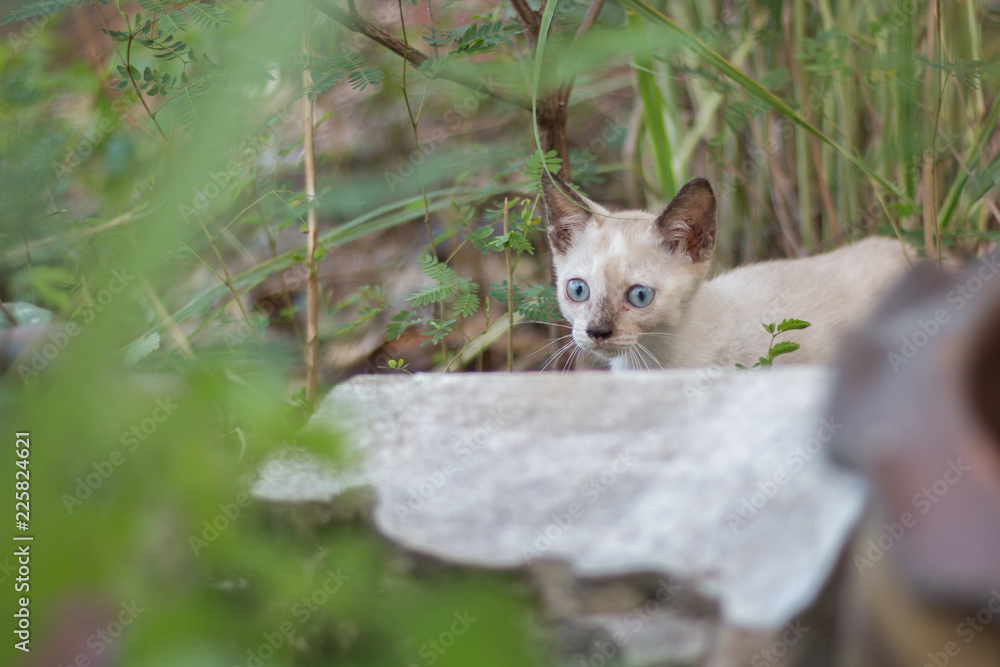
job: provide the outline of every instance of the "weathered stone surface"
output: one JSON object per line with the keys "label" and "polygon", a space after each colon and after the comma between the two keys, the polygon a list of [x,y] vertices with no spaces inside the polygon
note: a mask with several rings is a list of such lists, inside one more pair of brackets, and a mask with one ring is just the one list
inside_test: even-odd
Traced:
{"label": "weathered stone surface", "polygon": [[725,625],[767,632],[780,628],[808,605],[822,586],[863,503],[863,487],[857,479],[826,464],[821,445],[841,426],[823,412],[831,372],[823,368],[787,367],[762,371],[707,374],[705,370],[628,373],[474,374],[362,377],[340,386],[327,398],[315,419],[350,431],[362,462],[357,472],[339,478],[309,465],[286,463],[272,467],[253,489],[259,498],[326,502],[353,485],[370,485],[375,493],[374,523],[388,538],[411,550],[467,566],[518,567],[550,560],[564,561],[580,580],[650,573],[671,577],[702,596],[716,599]]}

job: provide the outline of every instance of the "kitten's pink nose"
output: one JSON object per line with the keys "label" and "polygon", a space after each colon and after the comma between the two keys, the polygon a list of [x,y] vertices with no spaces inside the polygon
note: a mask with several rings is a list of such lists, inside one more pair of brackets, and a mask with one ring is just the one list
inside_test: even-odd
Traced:
{"label": "kitten's pink nose", "polygon": [[599,342],[610,338],[613,332],[609,329],[587,328],[586,331],[587,335],[594,340]]}

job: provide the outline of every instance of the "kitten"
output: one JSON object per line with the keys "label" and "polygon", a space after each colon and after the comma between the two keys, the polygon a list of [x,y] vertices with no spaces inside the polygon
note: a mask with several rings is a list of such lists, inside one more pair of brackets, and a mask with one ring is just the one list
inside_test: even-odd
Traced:
{"label": "kitten", "polygon": [[822,255],[799,259],[772,261],[743,266],[708,281],[716,234],[716,200],[707,180],[695,179],[686,184],[659,215],[638,209],[612,212],[578,193],[556,175],[543,174],[542,185],[561,313],[572,326],[572,338],[577,346],[609,363],[612,369],[712,366],[733,370],[737,362],[749,366],[766,353],[771,338],[761,325],[791,317],[808,321],[813,326],[781,337],[802,344],[799,350],[776,358],[775,363],[832,363],[844,334],[866,317],[886,290],[909,266],[900,241],[876,236]]}

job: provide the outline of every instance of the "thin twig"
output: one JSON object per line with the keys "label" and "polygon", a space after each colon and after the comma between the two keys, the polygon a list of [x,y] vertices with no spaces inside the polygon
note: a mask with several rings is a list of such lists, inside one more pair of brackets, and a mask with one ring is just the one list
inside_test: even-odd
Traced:
{"label": "thin twig", "polygon": [[[414,139],[415,149],[420,154],[420,145],[418,127],[419,109],[415,116],[410,102],[407,84],[407,66],[408,58],[404,56],[402,70],[401,87]],[[424,222],[429,241],[430,253],[435,260],[439,260],[434,236],[430,221],[429,203],[427,197],[426,186],[420,165],[416,165],[416,169],[420,185],[424,209]],[[403,38],[404,54],[408,54],[411,49],[407,36],[404,11],[402,5],[402,0],[397,0]],[[441,350],[443,361],[448,362],[448,351],[446,339],[441,338]],[[444,302],[438,302],[438,319],[444,321]]]}
{"label": "thin twig", "polygon": [[[307,283],[305,364],[306,364],[306,400],[311,405],[315,403],[318,384],[317,359],[318,345],[319,295],[318,265],[316,254],[318,247],[318,219],[315,205],[316,189],[316,175],[314,133],[314,102],[310,94],[303,96],[303,137],[305,165],[305,190],[309,205],[307,212],[307,258],[306,262],[309,272]],[[308,12],[303,29],[303,50],[306,57],[310,57]],[[312,77],[308,68],[303,68],[303,87],[308,90],[312,84]]]}
{"label": "thin twig", "polygon": [[[511,260],[511,249],[509,245],[505,249],[505,256],[507,272],[507,309],[508,313],[507,358],[507,368],[508,372],[513,372],[513,335],[514,319],[513,296],[513,266]],[[503,213],[504,231],[504,235],[509,235],[509,218],[508,201],[505,197]]]}
{"label": "thin twig", "polygon": [[163,323],[175,345],[183,357],[189,360],[194,359],[195,355],[187,338],[177,325],[157,294],[143,274],[139,272],[141,287],[157,318]]}
{"label": "thin twig", "polygon": [[[419,112],[415,115],[411,106],[407,86],[407,59],[404,57],[402,70],[401,87],[415,143],[415,150],[420,154],[420,146],[418,128],[418,118]],[[416,165],[416,169],[420,183],[424,209],[424,221],[429,240],[431,254],[435,259],[439,259],[437,253],[435,241],[429,218],[429,203],[427,199],[426,189],[420,165]],[[403,36],[404,52],[409,52],[410,47],[408,41],[404,14],[402,6],[402,0],[397,0]]]}
{"label": "thin twig", "polygon": [[[941,265],[942,260],[937,215],[937,196],[936,157],[933,152],[928,151],[924,159],[923,172],[923,222],[925,241],[926,256]],[[928,59],[932,62],[940,62],[940,44],[938,32],[940,21],[940,0],[929,6],[928,37]],[[947,80],[942,80],[942,75],[938,73],[937,77],[931,77],[927,84],[929,92],[934,92],[934,80],[937,79],[937,92],[936,109],[933,121],[931,137],[932,143],[936,140],[944,92]]]}
{"label": "thin twig", "polygon": [[198,221],[201,228],[223,270],[224,274],[223,282],[230,290],[253,336],[259,347],[263,347],[262,342],[253,326],[247,311],[231,277],[227,266],[220,252],[200,214],[196,214],[195,217]]}
{"label": "thin twig", "polygon": [[145,98],[142,94],[134,77],[130,61],[130,52],[134,37],[134,32],[130,28],[125,59],[125,68],[131,82],[133,88],[147,113],[163,140],[169,144],[169,139],[159,124],[154,113],[150,108]]}
{"label": "thin twig", "polygon": [[583,19],[574,38],[574,42],[579,39],[590,30],[595,23],[599,14],[603,7],[604,0],[591,0]]}

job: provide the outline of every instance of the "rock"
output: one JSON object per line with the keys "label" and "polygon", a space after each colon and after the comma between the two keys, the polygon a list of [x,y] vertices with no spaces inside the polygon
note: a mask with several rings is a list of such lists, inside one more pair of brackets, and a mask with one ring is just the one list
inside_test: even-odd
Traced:
{"label": "rock", "polygon": [[[350,481],[291,463],[276,466],[254,486],[257,497],[328,503],[350,486],[369,486],[374,492],[373,522],[389,539],[409,550],[468,567],[536,569],[550,562],[564,563],[576,585],[564,602],[548,604],[555,616],[597,623],[610,635],[622,632],[641,664],[658,664],[649,637],[666,637],[670,614],[680,614],[675,631],[718,614],[723,625],[770,637],[811,605],[822,588],[864,503],[864,487],[857,477],[826,464],[822,449],[842,425],[823,411],[832,372],[824,368],[793,366],[750,372],[690,370],[627,373],[469,374],[360,377],[338,387],[323,403],[314,421],[349,431],[362,462]],[[711,632],[705,627],[682,633],[683,652],[676,641],[664,650],[692,655],[704,649]],[[643,623],[643,639],[626,631],[644,602],[657,601],[669,614]],[[632,594],[610,594],[597,583],[639,576],[649,579]]]}

